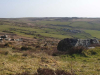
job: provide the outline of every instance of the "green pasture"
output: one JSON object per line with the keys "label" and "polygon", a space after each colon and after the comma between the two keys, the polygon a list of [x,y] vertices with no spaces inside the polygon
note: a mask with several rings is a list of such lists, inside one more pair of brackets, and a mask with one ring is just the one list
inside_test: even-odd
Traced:
{"label": "green pasture", "polygon": [[[67,35],[58,34],[60,33],[55,31],[56,30],[48,29],[39,29],[33,28],[27,27],[29,28],[25,27],[21,27],[15,26],[5,25],[1,25],[0,30],[1,32],[5,30],[7,31],[7,30],[17,34],[20,35],[28,37],[34,37],[34,35],[29,35],[22,33],[21,32],[21,31],[26,32],[31,31],[29,32],[34,31],[36,31],[36,34],[39,34],[43,36],[49,37],[60,38],[60,39],[67,38],[71,38],[71,36]],[[13,31],[15,30],[9,30],[9,28],[14,28],[19,30]],[[48,33],[46,33],[47,30]]]}
{"label": "green pasture", "polygon": [[[94,49],[83,50],[81,54],[77,54],[69,55],[70,54],[55,56],[51,56],[43,52],[39,52],[37,53],[31,52],[31,54],[27,51],[25,51],[17,52],[17,50],[10,48],[0,48],[0,67],[1,65],[0,70],[0,75],[13,75],[17,73],[27,72],[27,71],[33,74],[36,73],[38,68],[49,68],[54,70],[58,69],[62,70],[66,70],[66,71],[75,73],[77,75],[99,75],[100,73],[100,47],[97,47]],[[27,54],[27,56],[24,56],[24,54]],[[45,66],[43,65],[47,65],[47,67]],[[46,59],[43,59],[44,58]]]}
{"label": "green pasture", "polygon": [[67,35],[54,34],[49,34],[51,33],[47,34],[49,33],[42,33],[41,35],[49,37],[52,37],[61,39],[68,38],[73,38],[71,36]]}
{"label": "green pasture", "polygon": [[100,31],[94,30],[85,30],[85,32],[91,34],[91,36],[95,37],[100,39]]}
{"label": "green pasture", "polygon": [[36,23],[43,25],[49,24],[58,25],[67,25],[71,22],[67,22],[55,21],[40,21]]}
{"label": "green pasture", "polygon": [[[71,37],[78,38],[90,38],[95,37],[100,38],[99,34],[100,32],[100,31],[96,31],[100,29],[100,25],[99,25],[100,23],[99,22],[95,23],[97,22],[85,22],[79,21],[81,22],[77,21],[78,22],[70,21],[65,21],[67,22],[63,21],[65,22],[61,21],[37,21],[32,23],[36,24],[38,25],[32,28],[28,26],[24,27],[20,27],[16,25],[12,25],[12,22],[11,24],[9,23],[8,25],[8,23],[4,25],[0,25],[0,29],[1,33],[3,31],[9,31],[15,33],[19,35],[30,37],[34,37],[34,35],[28,35],[20,32],[22,31],[27,33],[28,32],[36,31],[35,35],[36,34],[39,34],[43,36],[49,37],[60,38],[60,39],[67,38],[73,38]],[[87,33],[79,33],[75,34],[65,31],[61,30],[64,28],[67,28],[72,30],[77,29],[85,31]],[[17,29],[16,31],[12,30],[9,29],[11,28],[13,28]],[[41,28],[41,26],[43,26],[44,24],[44,28]],[[65,27],[62,26],[64,25]]]}
{"label": "green pasture", "polygon": [[[75,70],[76,75],[99,75],[100,73],[100,56],[99,58],[100,54],[100,47],[98,47],[98,48],[86,50],[83,51],[82,54],[74,54],[70,56],[71,55],[67,56],[69,55],[62,55],[60,56],[62,61],[68,63],[69,61],[69,66],[67,65],[63,66],[63,69],[66,69],[71,68],[74,72]],[[70,66],[72,67],[69,67]]]}
{"label": "green pasture", "polygon": [[[83,21],[75,21],[77,22],[71,21],[62,22],[60,21],[38,21],[37,24],[40,25],[48,25],[52,26],[56,28],[56,27],[59,28],[59,27],[62,28],[66,28],[61,26],[62,25],[66,25],[76,28],[84,29],[88,29],[99,30],[100,28],[100,23],[98,22],[89,22],[85,21],[87,22]],[[53,26],[53,25],[57,25],[58,26]]]}
{"label": "green pasture", "polygon": [[79,28],[83,28],[84,30],[84,28],[89,29],[87,28],[92,28],[93,26],[86,22],[72,22],[72,24],[70,24],[70,26]]}

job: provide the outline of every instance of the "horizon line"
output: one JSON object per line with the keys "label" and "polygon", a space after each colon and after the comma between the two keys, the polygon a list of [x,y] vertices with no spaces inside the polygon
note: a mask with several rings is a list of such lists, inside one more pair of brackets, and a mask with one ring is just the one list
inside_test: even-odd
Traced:
{"label": "horizon line", "polygon": [[[100,17],[13,17],[12,20],[14,18],[18,19],[16,18],[88,18],[86,19],[91,18],[100,18]],[[11,20],[10,16],[9,18],[4,17],[6,18],[4,18],[0,17],[0,19],[9,19],[10,18]]]}

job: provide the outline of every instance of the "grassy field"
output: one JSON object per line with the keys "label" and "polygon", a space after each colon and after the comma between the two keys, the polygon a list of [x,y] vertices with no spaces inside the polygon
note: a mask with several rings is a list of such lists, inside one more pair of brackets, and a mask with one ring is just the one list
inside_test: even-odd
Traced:
{"label": "grassy field", "polygon": [[46,25],[47,24],[60,25],[66,25],[70,24],[70,22],[66,22],[54,21],[40,21],[38,22],[37,23],[37,24]]}
{"label": "grassy field", "polygon": [[[23,25],[21,26],[20,27],[21,23],[21,21],[19,21],[19,22],[15,20],[13,21],[16,22],[18,23],[14,25],[14,23],[10,22],[12,23],[9,22],[9,23],[4,22],[4,25],[0,25],[0,29],[1,33],[3,31],[13,32],[13,33],[27,37],[35,37],[39,38],[39,36],[37,36],[38,34],[45,37],[52,37],[60,39],[69,38],[83,38],[81,39],[88,38],[94,38],[92,37],[100,38],[98,34],[99,34],[100,24],[99,26],[100,22],[96,22],[80,21],[75,21],[77,22],[71,21],[63,21],[65,22],[61,21],[33,21],[35,22],[29,21],[25,21],[27,22],[26,24],[24,27]],[[63,29],[78,30],[82,31],[82,33],[73,33],[61,30]],[[27,25],[27,23],[30,22],[34,25],[35,25],[35,27],[31,27]],[[15,28],[17,30],[11,30],[11,28]],[[8,21],[10,21],[9,19]],[[22,21],[24,21],[23,19]],[[34,33],[35,32],[37,33]]]}
{"label": "grassy field", "polygon": [[[5,31],[9,31],[15,33],[19,35],[31,37],[34,37],[36,35],[28,35],[24,33],[20,33],[22,32],[20,31],[27,32],[25,33],[35,31],[37,32],[34,34],[39,34],[43,36],[50,37],[59,38],[60,39],[67,38],[71,38],[71,36],[67,35],[58,34],[60,33],[55,31],[56,30],[49,29],[45,29],[33,28],[27,27],[29,28],[25,27],[12,26],[8,25],[1,25],[0,31],[2,31],[0,32],[7,30]],[[16,30],[10,30],[10,28],[14,28]],[[46,33],[47,30],[48,33]]]}
{"label": "grassy field", "polygon": [[[39,22],[35,22],[39,25],[43,25],[51,27],[54,27],[56,29],[48,29],[50,28],[44,29],[50,32],[50,34],[53,33],[58,35],[64,33],[66,34],[63,35],[59,35],[62,37],[60,38],[65,38],[69,37],[70,35],[70,37],[81,38],[91,38],[95,37],[100,38],[98,34],[99,34],[100,24],[100,22],[90,22],[86,21],[88,22],[84,21],[75,21],[77,22],[71,21],[64,22],[58,21],[37,21]],[[73,29],[71,30],[75,29],[79,29],[86,32],[86,33],[77,34],[67,33],[64,31],[58,31],[58,32],[54,30],[58,29],[62,29],[60,28],[64,29],[63,28]],[[43,35],[45,34],[44,32]],[[48,35],[50,36],[49,33]],[[66,36],[67,34],[67,37]],[[66,37],[63,37],[64,36]]]}
{"label": "grassy field", "polygon": [[72,22],[74,23],[70,24],[70,26],[78,28],[89,29],[89,28],[93,28],[94,27],[87,22]]}
{"label": "grassy field", "polygon": [[43,68],[49,68],[55,70],[55,69],[66,70],[69,72],[71,72],[71,71],[78,75],[99,75],[100,73],[100,48],[92,49],[88,50],[85,52],[84,53],[86,56],[85,57],[77,54],[73,54],[72,56],[68,55],[54,56],[47,55],[46,53],[40,52],[36,53],[32,52],[31,53],[30,55],[29,51],[15,52],[13,51],[17,51],[10,48],[0,48],[0,67],[1,65],[0,70],[0,75],[9,75],[19,73],[26,72],[30,71],[29,72],[32,74],[36,73],[38,68],[40,67]]}
{"label": "grassy field", "polygon": [[[71,55],[67,54],[56,55],[50,54],[52,52],[58,50],[56,49],[59,41],[59,39],[70,38],[79,38],[84,39],[91,38],[95,37],[100,39],[99,33],[100,33],[99,28],[100,30],[100,22],[96,22],[90,21],[92,22],[84,21],[45,21],[46,20],[38,21],[40,20],[34,21],[28,21],[27,19],[23,20],[18,20],[20,19],[14,20],[12,21],[8,19],[9,22],[6,23],[5,21],[3,25],[0,25],[0,32],[11,33],[23,36],[26,40],[26,37],[32,37],[27,40],[23,42],[5,42],[5,44],[0,42],[0,75],[13,75],[19,73],[28,72],[31,74],[32,74],[36,73],[38,68],[48,68],[54,70],[60,69],[61,70],[67,71],[71,73],[75,73],[77,75],[99,75],[100,73],[100,47],[96,47],[95,49],[91,49],[83,50],[82,53],[75,53]],[[69,32],[63,29],[78,30],[82,31],[80,32],[82,33],[75,33]],[[22,25],[18,22],[25,22],[26,24],[27,25]],[[26,50],[22,50],[22,47],[27,48],[27,47],[30,49]],[[30,25],[26,23],[31,23],[31,25]],[[48,38],[48,37],[52,37],[53,38]],[[4,48],[1,47],[4,46]],[[56,38],[58,39],[55,39]]]}
{"label": "grassy field", "polygon": [[99,36],[100,32],[100,31],[94,30],[85,30],[85,32],[91,34],[93,37],[100,38],[100,34]]}
{"label": "grassy field", "polygon": [[86,29],[94,29],[97,30],[95,29],[99,30],[100,28],[100,23],[98,22],[93,22],[79,21],[75,21],[77,22],[71,21],[64,22],[58,21],[41,21],[37,22],[37,24],[44,25],[55,25],[59,26],[62,25],[71,26],[75,28]]}
{"label": "grassy field", "polygon": [[[67,38],[83,38],[81,39],[87,38],[91,38],[95,37],[100,38],[98,34],[97,36],[97,32],[99,35],[100,23],[99,21],[95,22],[97,21],[56,21],[54,20],[50,21],[46,20],[48,21],[44,20],[40,21],[41,20],[36,21],[32,21],[27,19],[23,20],[25,19],[16,19],[15,21],[15,19],[11,21],[10,19],[6,19],[8,20],[4,20],[4,22],[2,22],[3,20],[0,22],[5,24],[1,25],[0,26],[0,30],[1,32],[4,31],[12,32],[17,34],[20,35],[28,37],[35,37],[39,38],[39,36],[37,36],[38,34],[45,37],[52,37],[60,39]],[[66,31],[62,30],[64,29],[77,30],[83,31],[80,33],[73,33]],[[28,27],[28,23],[32,25],[33,25],[33,27],[29,26]],[[15,31],[16,30],[11,30],[11,28],[15,28],[17,30]],[[23,25],[24,22],[27,25]],[[32,33],[35,32],[37,33]],[[6,22],[7,21],[9,22]]]}

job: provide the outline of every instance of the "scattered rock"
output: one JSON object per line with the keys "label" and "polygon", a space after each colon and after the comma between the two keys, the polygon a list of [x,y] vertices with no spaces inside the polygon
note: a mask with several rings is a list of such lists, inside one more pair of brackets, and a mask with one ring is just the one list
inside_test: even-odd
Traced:
{"label": "scattered rock", "polygon": [[98,39],[77,39],[68,38],[61,40],[58,44],[57,49],[60,51],[66,51],[71,49],[71,48],[80,46],[84,47],[88,47],[93,44],[99,44],[99,43]]}
{"label": "scattered rock", "polygon": [[3,39],[4,39],[8,37],[9,36],[5,35],[0,37],[2,38]]}
{"label": "scattered rock", "polygon": [[88,47],[88,49],[94,49],[96,47]]}

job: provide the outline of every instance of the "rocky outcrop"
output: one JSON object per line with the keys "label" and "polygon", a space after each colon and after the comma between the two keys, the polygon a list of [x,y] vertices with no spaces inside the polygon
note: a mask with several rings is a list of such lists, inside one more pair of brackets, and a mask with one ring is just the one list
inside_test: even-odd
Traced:
{"label": "rocky outcrop", "polygon": [[5,36],[0,36],[0,38],[4,39],[8,37],[7,35],[3,35]]}
{"label": "rocky outcrop", "polygon": [[80,46],[85,47],[89,47],[91,45],[95,44],[99,44],[99,43],[98,39],[75,39],[68,38],[61,40],[58,44],[57,49],[60,51],[66,51],[71,49],[71,48]]}

